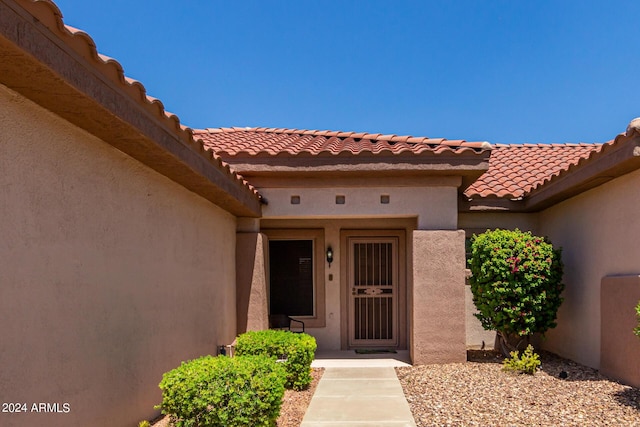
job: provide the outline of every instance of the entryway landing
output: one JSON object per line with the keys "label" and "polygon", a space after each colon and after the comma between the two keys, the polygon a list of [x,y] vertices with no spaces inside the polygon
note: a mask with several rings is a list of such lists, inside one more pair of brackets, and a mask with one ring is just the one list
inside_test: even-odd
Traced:
{"label": "entryway landing", "polygon": [[398,350],[394,353],[375,353],[359,354],[354,350],[349,350],[345,351],[339,350],[320,350],[316,352],[314,361],[312,363],[312,367],[323,368],[331,368],[342,367],[346,368],[367,367],[402,367],[411,366],[411,362],[410,355],[408,350]]}

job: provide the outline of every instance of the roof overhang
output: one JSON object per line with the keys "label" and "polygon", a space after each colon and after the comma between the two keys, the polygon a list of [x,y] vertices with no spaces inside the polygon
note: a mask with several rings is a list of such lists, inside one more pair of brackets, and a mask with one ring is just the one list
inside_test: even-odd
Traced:
{"label": "roof overhang", "polygon": [[323,156],[303,155],[291,156],[287,155],[235,157],[225,159],[240,173],[258,185],[256,178],[262,177],[294,179],[317,178],[327,178],[348,180],[353,178],[382,177],[389,178],[443,176],[456,176],[461,177],[460,193],[488,169],[490,149],[480,153],[461,155],[445,155],[439,154],[417,155],[412,154],[388,156],[372,155],[331,155]]}
{"label": "roof overhang", "polygon": [[604,146],[600,152],[570,167],[564,172],[534,189],[523,198],[516,200],[510,200],[494,197],[469,200],[461,198],[458,209],[462,212],[472,212],[476,211],[491,212],[537,212],[547,208],[633,171],[640,169],[640,131],[635,128],[630,128],[627,133],[619,135],[613,142]]}
{"label": "roof overhang", "polygon": [[120,65],[116,61],[99,56],[90,37],[79,31],[73,32],[62,23],[61,15],[53,3],[3,0],[0,5],[0,83],[60,116],[222,208],[235,215],[257,217],[261,212],[259,196],[255,190],[211,152],[206,151],[200,142],[194,141],[190,130],[181,126],[177,117],[165,111],[162,103],[147,96],[143,85],[126,79]]}

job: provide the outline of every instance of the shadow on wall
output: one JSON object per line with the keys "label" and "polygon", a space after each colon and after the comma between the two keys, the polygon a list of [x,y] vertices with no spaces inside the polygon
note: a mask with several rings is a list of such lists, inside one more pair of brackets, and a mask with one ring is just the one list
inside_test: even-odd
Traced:
{"label": "shadow on wall", "polygon": [[608,276],[602,279],[601,286],[601,324],[600,371],[605,375],[635,387],[640,387],[640,338],[632,332],[637,323],[635,307],[640,297],[640,275],[626,275],[624,276]]}

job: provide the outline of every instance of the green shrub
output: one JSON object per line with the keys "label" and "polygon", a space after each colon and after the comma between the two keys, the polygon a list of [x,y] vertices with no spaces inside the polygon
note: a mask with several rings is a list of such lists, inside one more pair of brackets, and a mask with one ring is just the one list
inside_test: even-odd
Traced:
{"label": "green shrub", "polygon": [[253,355],[265,355],[282,360],[282,364],[287,372],[285,387],[289,389],[300,390],[306,389],[311,382],[311,366],[317,346],[314,338],[308,334],[277,330],[248,331],[238,337],[236,343],[236,356]]}
{"label": "green shrub", "polygon": [[151,425],[149,421],[145,420],[139,422],[138,427],[151,427]]}
{"label": "green shrub", "polygon": [[524,337],[528,338],[535,333],[543,333],[556,326],[555,321],[558,309],[563,300],[561,296],[564,287],[562,283],[563,267],[561,260],[561,250],[553,248],[552,244],[543,238],[534,236],[529,232],[523,232],[519,230],[501,230],[497,229],[472,237],[470,267],[472,274],[470,278],[471,289],[475,305],[478,310],[477,316],[485,330],[496,330],[503,344],[508,344],[514,338]]}
{"label": "green shrub", "polygon": [[279,414],[284,392],[285,370],[272,359],[264,356],[238,357],[234,358],[205,356],[188,362],[183,362],[181,366],[164,374],[160,386],[163,392],[162,403],[156,408],[162,410],[162,414],[168,414],[176,427],[207,427],[274,426]]}
{"label": "green shrub", "polygon": [[533,375],[538,370],[541,363],[539,359],[539,355],[534,352],[532,346],[528,345],[521,357],[518,351],[511,352],[511,358],[508,358],[503,361],[503,370]]}
{"label": "green shrub", "polygon": [[638,326],[634,329],[634,333],[639,337],[640,337],[640,302],[639,302],[635,309],[638,319]]}

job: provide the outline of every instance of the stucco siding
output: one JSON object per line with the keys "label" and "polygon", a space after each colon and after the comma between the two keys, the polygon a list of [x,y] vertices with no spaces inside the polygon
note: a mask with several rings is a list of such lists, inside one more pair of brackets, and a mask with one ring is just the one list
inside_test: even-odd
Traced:
{"label": "stucco siding", "polygon": [[215,352],[217,344],[230,343],[235,334],[235,217],[17,94],[0,85],[0,317],[2,348],[0,352],[0,390],[4,401],[69,403],[70,413],[2,415],[3,426],[46,424],[50,426],[87,425],[132,425],[157,413],[151,408],[161,400],[158,386],[162,373],[178,365],[180,361]]}
{"label": "stucco siding", "polygon": [[603,374],[638,388],[640,384],[640,340],[632,331],[638,324],[638,320],[635,307],[640,299],[640,275],[633,275],[629,276],[610,276],[603,278],[601,288],[601,353],[600,370]]}
{"label": "stucco siding", "polygon": [[411,299],[411,358],[414,364],[450,363],[466,361],[465,341],[464,256],[464,232],[460,230],[456,231],[439,231],[413,230],[413,291]]}
{"label": "stucco siding", "polygon": [[262,233],[239,232],[236,236],[236,303],[237,309],[236,318],[238,335],[247,331],[269,329],[267,276],[268,240]]}
{"label": "stucco siding", "polygon": [[476,213],[460,213],[458,220],[458,228],[471,231],[471,233],[481,233],[489,229],[513,229],[518,228],[523,231],[530,231],[535,234],[538,227],[538,215],[534,213],[492,213],[478,212]]}
{"label": "stucco siding", "polygon": [[640,273],[640,248],[637,238],[640,234],[640,222],[637,218],[640,207],[638,188],[640,184],[640,171],[635,171],[559,204],[542,212],[540,218],[541,233],[550,237],[554,244],[563,247],[563,259],[565,266],[565,300],[559,311],[557,328],[548,333],[544,346],[554,352],[595,368],[600,367],[600,297],[601,281],[605,276],[636,274]]}
{"label": "stucco siding", "polygon": [[[333,217],[384,218],[394,217],[399,218],[418,217],[418,229],[433,229],[454,230],[457,226],[457,186],[440,186],[438,187],[382,187],[320,188],[261,188],[260,191],[269,203],[263,210],[263,218],[329,218]],[[299,196],[299,204],[291,204],[291,196]],[[344,204],[336,204],[336,196],[344,196]],[[381,196],[389,196],[388,203],[381,203]]]}

